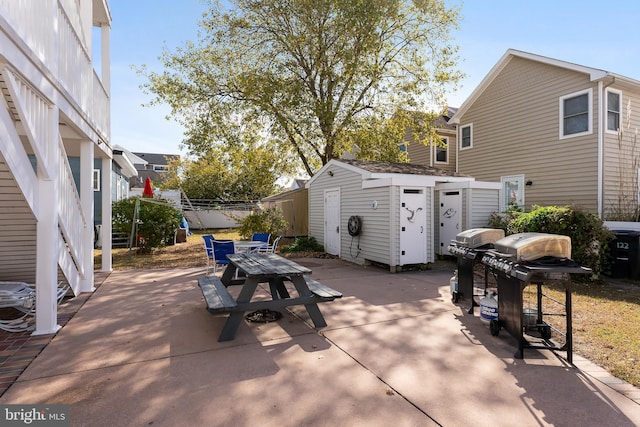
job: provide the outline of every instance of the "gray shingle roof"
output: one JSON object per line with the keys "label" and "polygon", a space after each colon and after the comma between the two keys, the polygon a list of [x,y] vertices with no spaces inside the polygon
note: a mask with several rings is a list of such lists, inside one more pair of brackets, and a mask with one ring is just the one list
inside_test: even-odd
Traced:
{"label": "gray shingle roof", "polygon": [[391,173],[417,175],[440,176],[464,177],[465,175],[436,168],[417,164],[405,163],[380,162],[340,159],[339,162],[345,163],[373,173]]}

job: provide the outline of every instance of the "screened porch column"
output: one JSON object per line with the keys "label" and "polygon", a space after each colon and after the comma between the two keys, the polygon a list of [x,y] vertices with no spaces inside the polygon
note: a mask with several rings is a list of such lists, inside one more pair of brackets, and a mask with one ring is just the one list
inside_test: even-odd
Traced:
{"label": "screened porch column", "polygon": [[101,272],[112,272],[112,217],[112,176],[111,172],[112,168],[112,159],[103,157],[101,170],[102,170],[101,178],[102,216],[101,238],[102,244],[102,263]]}
{"label": "screened porch column", "polygon": [[86,223],[82,233],[82,247],[85,249],[81,255],[84,273],[80,280],[79,292],[91,292],[95,290],[94,285],[93,249],[94,247],[94,192],[92,183],[93,181],[94,157],[94,143],[90,140],[85,140],[80,143],[80,186],[79,191],[82,213],[85,219]]}

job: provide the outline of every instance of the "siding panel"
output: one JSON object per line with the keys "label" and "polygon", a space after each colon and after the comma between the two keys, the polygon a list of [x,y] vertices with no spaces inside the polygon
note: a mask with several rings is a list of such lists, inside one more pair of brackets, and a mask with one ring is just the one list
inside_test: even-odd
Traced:
{"label": "siding panel", "polygon": [[[592,210],[597,209],[597,129],[595,109],[598,103],[596,86],[584,75],[522,58],[514,57],[462,117],[460,127],[473,122],[473,148],[459,151],[460,172],[484,181],[499,181],[501,176],[522,174],[534,184],[525,188],[525,204],[577,204]],[[588,88],[593,88],[592,135],[559,140],[559,97]]]}

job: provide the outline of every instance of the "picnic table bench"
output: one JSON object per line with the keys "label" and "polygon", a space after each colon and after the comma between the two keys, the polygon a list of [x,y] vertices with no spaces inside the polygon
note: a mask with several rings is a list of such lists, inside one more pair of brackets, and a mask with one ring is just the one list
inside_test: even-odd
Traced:
{"label": "picnic table bench", "polygon": [[[287,259],[274,254],[241,253],[227,256],[230,262],[221,278],[214,276],[205,276],[198,279],[198,284],[204,296],[208,311],[212,313],[230,313],[219,337],[218,341],[232,340],[242,320],[244,312],[268,309],[276,309],[294,305],[304,305],[315,327],[325,327],[326,323],[316,303],[328,302],[341,297],[341,293],[307,276],[311,271],[307,268]],[[259,283],[269,283],[272,299],[251,301]],[[234,298],[229,292],[228,287],[239,283],[242,287],[238,296]],[[291,297],[285,285],[285,281],[293,283],[298,295]],[[237,270],[245,274],[244,280],[233,279]]]}

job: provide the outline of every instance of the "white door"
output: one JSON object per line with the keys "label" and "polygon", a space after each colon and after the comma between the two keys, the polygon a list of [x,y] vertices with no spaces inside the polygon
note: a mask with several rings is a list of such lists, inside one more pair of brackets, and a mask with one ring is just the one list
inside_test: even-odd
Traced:
{"label": "white door", "polygon": [[340,256],[340,189],[335,190],[325,190],[324,205],[325,228],[324,232],[325,244],[325,249],[327,253]]}
{"label": "white door", "polygon": [[426,195],[424,189],[401,188],[400,207],[400,265],[427,263],[427,222]]}
{"label": "white door", "polygon": [[439,251],[439,255],[450,255],[447,249],[452,240],[455,240],[457,234],[463,231],[461,225],[462,196],[460,190],[450,191],[441,190],[439,193],[440,206],[438,215],[439,215],[440,230],[439,237],[440,242]]}

